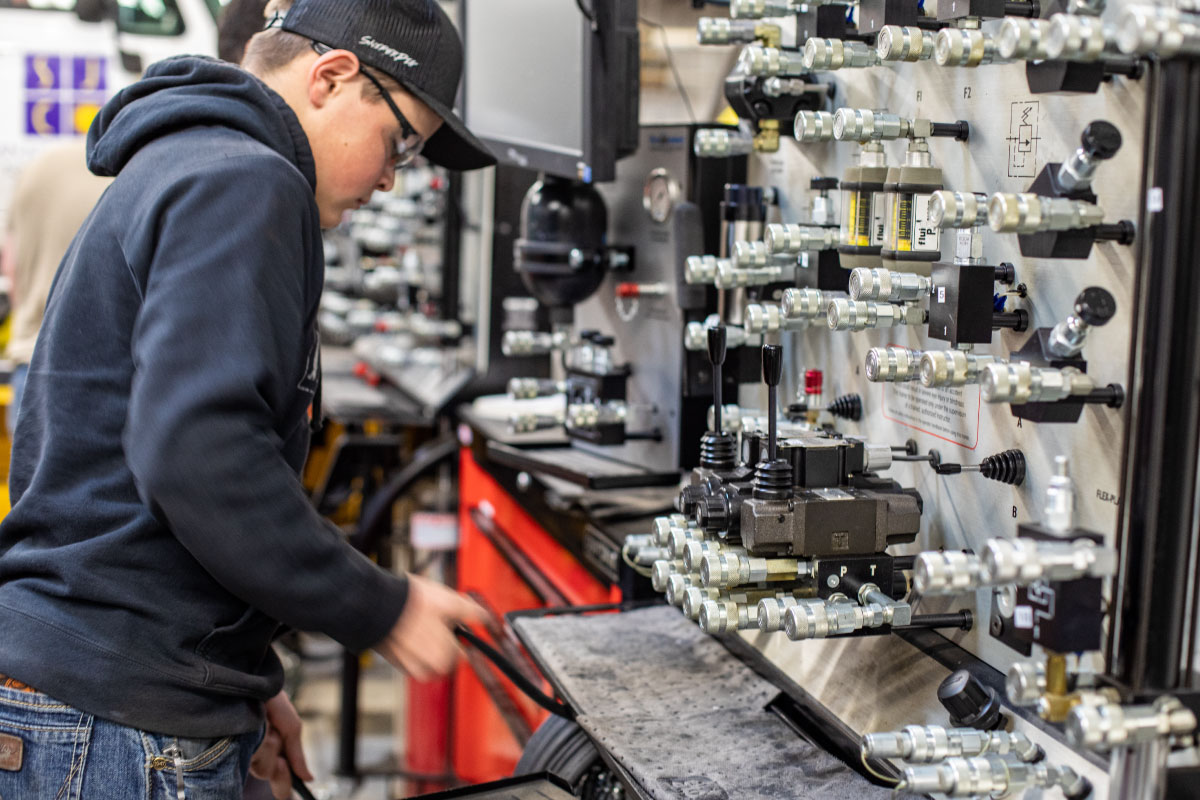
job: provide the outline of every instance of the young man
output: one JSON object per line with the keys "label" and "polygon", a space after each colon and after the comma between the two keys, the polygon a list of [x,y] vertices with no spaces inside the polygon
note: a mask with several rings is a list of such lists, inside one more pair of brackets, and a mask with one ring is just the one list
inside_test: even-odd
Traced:
{"label": "young man", "polygon": [[245,70],[207,59],[181,58],[158,63],[106,106],[89,133],[89,167],[115,179],[77,235],[58,272],[33,358],[14,446],[11,485],[14,508],[0,527],[0,760],[0,797],[238,797],[252,755],[278,797],[287,797],[290,768],[306,778],[295,712],[280,691],[283,674],[269,644],[279,624],[326,633],[352,649],[373,648],[418,679],[449,670],[456,656],[453,625],[479,617],[479,608],[454,592],[419,579],[391,576],[358,554],[309,505],[297,478],[308,444],[308,408],[320,391],[316,313],[323,280],[320,231],[394,182],[394,171],[422,150],[430,160],[458,170],[485,166],[493,160],[451,111],[462,63],[461,42],[434,0],[298,0],[246,49]]}

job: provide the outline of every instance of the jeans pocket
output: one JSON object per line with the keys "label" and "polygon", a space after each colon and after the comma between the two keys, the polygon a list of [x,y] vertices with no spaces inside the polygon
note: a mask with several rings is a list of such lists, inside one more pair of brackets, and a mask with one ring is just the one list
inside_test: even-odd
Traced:
{"label": "jeans pocket", "polygon": [[232,797],[239,797],[244,782],[249,756],[242,751],[253,744],[249,735],[211,739],[186,739],[145,733],[143,738],[147,753],[149,796],[154,799],[177,800],[181,787],[186,800],[221,800]]}
{"label": "jeans pocket", "polygon": [[185,772],[203,768],[225,755],[234,741],[234,737],[223,737],[210,739],[195,739],[179,738],[175,740],[182,756],[182,764]]}
{"label": "jeans pocket", "polygon": [[34,705],[22,710],[13,704],[6,704],[0,712],[0,753],[0,798],[45,798],[49,800],[73,800],[80,795],[92,721],[90,716],[73,709],[63,712],[66,706],[55,706],[51,712]]}

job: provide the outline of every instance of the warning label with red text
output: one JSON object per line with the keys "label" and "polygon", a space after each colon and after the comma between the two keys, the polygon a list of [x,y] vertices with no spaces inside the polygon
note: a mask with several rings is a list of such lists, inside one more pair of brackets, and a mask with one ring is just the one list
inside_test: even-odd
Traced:
{"label": "warning label with red text", "polygon": [[981,399],[979,386],[975,385],[959,388],[926,388],[916,381],[907,383],[885,384],[882,388],[883,416],[889,420],[971,450],[977,446]]}

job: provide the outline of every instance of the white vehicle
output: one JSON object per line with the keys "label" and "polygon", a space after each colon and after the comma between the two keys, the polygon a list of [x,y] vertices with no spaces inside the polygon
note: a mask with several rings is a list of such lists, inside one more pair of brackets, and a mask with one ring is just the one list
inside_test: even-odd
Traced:
{"label": "white vehicle", "polygon": [[118,89],[136,80],[145,66],[168,56],[186,53],[215,55],[217,37],[215,19],[224,0],[77,0],[38,0],[0,0],[0,231],[4,230],[8,204],[15,178],[37,152],[63,138],[85,135],[97,111]]}

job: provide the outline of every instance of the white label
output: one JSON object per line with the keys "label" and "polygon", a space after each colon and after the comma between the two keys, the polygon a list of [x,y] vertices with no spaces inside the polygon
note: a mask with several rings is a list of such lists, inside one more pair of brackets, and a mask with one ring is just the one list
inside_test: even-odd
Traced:
{"label": "white label", "polygon": [[966,259],[974,255],[973,250],[975,238],[973,231],[970,229],[957,229],[955,241],[955,258]]}
{"label": "white label", "polygon": [[883,416],[890,421],[931,435],[950,443],[972,450],[978,445],[981,402],[980,386],[976,385],[959,388],[926,388],[917,381],[882,385]]}
{"label": "white label", "polygon": [[932,223],[930,210],[932,201],[932,194],[916,194],[913,199],[912,224],[912,246],[914,251],[940,251],[940,228]]}
{"label": "white label", "polygon": [[1015,627],[1021,629],[1032,629],[1033,625],[1033,612],[1030,606],[1021,605],[1015,608],[1013,618]]}
{"label": "white label", "polygon": [[882,246],[884,239],[884,234],[886,225],[887,195],[884,193],[878,192],[872,194],[872,217],[871,246]]}
{"label": "white label", "polygon": [[853,496],[842,490],[834,488],[820,488],[813,490],[813,493],[823,498],[823,499],[832,501],[853,499]]}
{"label": "white label", "polygon": [[450,513],[417,512],[410,516],[410,538],[412,546],[417,549],[428,550],[452,550],[458,546],[458,527],[456,514]]}
{"label": "white label", "polygon": [[1163,190],[1159,187],[1151,187],[1147,193],[1147,211],[1152,213],[1164,210],[1164,201]]}
{"label": "white label", "polygon": [[937,294],[937,302],[940,304],[944,304],[946,300],[946,290],[944,286],[939,286]]}

